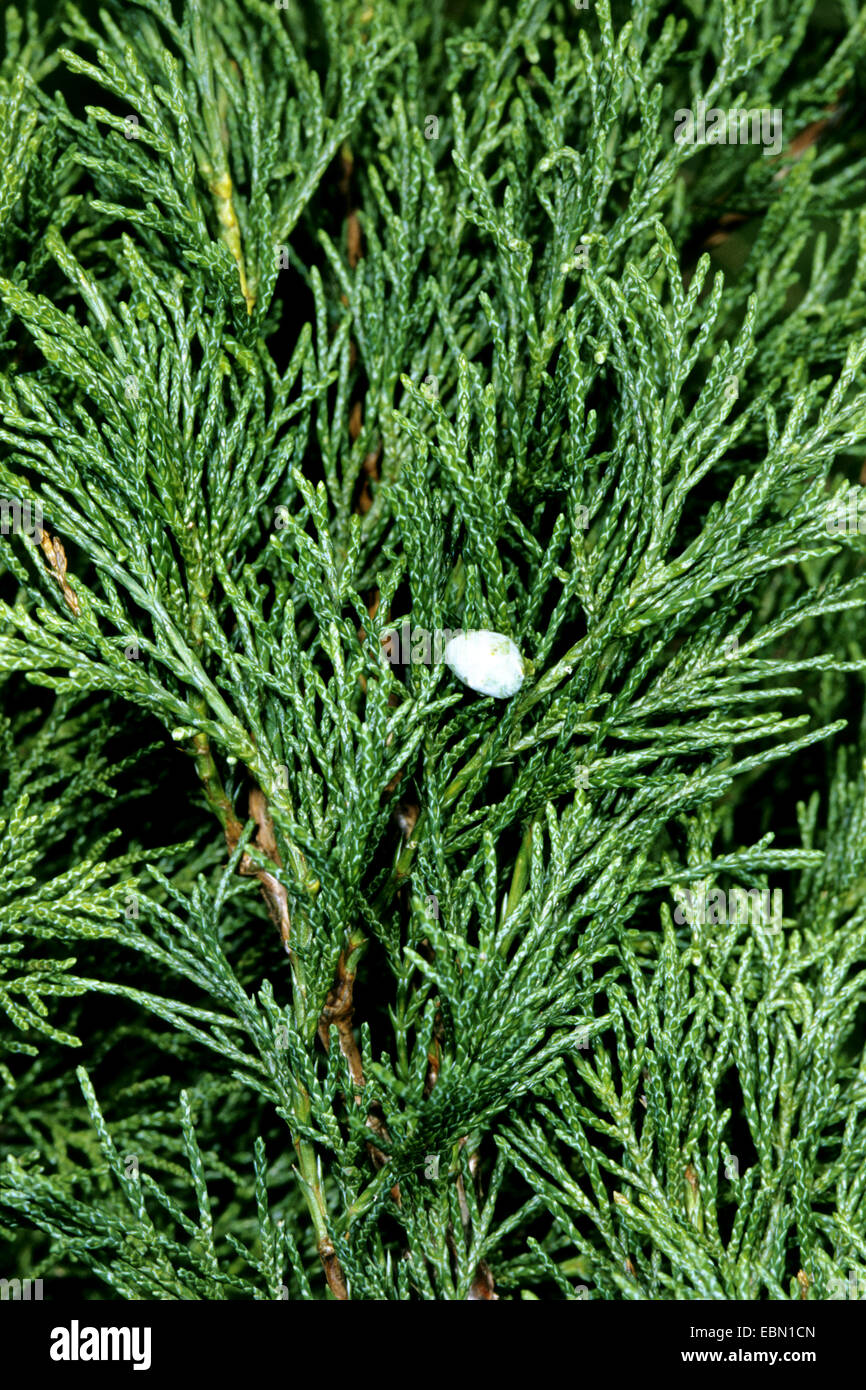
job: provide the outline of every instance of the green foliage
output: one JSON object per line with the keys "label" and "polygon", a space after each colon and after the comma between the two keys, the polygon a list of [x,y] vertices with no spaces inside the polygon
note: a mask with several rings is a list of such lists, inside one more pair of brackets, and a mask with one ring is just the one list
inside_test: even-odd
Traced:
{"label": "green foliage", "polygon": [[[0,548],[0,671],[7,708],[0,747],[0,987],[2,1063],[0,1213],[9,1269],[97,1299],[783,1299],[831,1297],[866,1270],[866,858],[860,609],[865,598],[859,476],[866,430],[866,152],[857,121],[866,9],[800,0],[572,7],[562,0],[470,5],[147,1],[8,16],[0,93],[0,495],[38,524],[14,526]],[[518,642],[528,677],[510,701],[476,696],[440,662],[389,662],[386,639],[405,622],[414,630],[490,628]],[[675,112],[706,106],[780,110],[784,147],[675,142]],[[781,892],[784,914],[694,914],[693,903]]]}

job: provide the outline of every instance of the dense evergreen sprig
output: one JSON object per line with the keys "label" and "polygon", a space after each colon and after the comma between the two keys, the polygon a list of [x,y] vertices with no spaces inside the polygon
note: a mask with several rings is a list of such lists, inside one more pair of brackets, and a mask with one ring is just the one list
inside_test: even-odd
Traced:
{"label": "dense evergreen sprig", "polygon": [[[866,1275],[866,870],[860,613],[864,589],[860,470],[866,427],[866,149],[857,126],[866,8],[791,0],[571,5],[559,0],[476,4],[145,1],[8,14],[0,84],[0,488],[6,532],[0,551],[0,671],[7,708],[0,751],[0,988],[2,1061],[0,1214],[9,1270],[94,1297],[227,1299],[792,1299],[842,1297]],[[389,661],[389,634],[489,627],[518,642],[528,678],[509,702],[474,696],[441,663]],[[675,113],[696,104],[782,111],[783,148],[673,140]],[[782,916],[735,906],[781,893]]]}

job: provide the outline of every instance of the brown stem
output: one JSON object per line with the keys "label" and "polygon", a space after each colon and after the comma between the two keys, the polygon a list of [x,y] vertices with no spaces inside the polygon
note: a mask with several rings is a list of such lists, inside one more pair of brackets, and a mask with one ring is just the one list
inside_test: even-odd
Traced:
{"label": "brown stem", "polygon": [[[215,764],[207,735],[199,731],[193,739],[197,771],[209,803],[222,824],[229,853],[234,853],[243,832],[243,826],[236,815],[233,804],[225,790]],[[270,918],[278,928],[286,951],[290,952],[290,932],[291,924],[286,890],[272,874],[262,867],[254,863],[248,854],[244,852],[238,869],[241,874],[258,877]],[[282,867],[282,860],[277,847],[272,820],[268,811],[266,798],[258,787],[253,787],[249,795],[249,811],[257,826],[255,845],[278,867]]]}
{"label": "brown stem", "polygon": [[[335,983],[329,992],[319,1020],[318,1033],[325,1050],[330,1050],[330,1025],[336,1027],[341,1053],[346,1059],[356,1092],[355,1103],[361,1104],[362,1099],[359,1093],[365,1084],[361,1054],[354,1035],[353,1022],[354,1005],[353,994],[356,972],[354,964],[366,943],[358,931],[349,936],[348,957],[345,950],[340,953]],[[388,1142],[390,1137],[381,1116],[371,1109],[366,1121],[369,1128],[384,1141]],[[387,1165],[387,1157],[377,1145],[370,1141],[367,1146],[375,1166],[380,1169]],[[399,1185],[395,1184],[390,1192],[399,1206],[401,1202]]]}
{"label": "brown stem", "polygon": [[355,1038],[352,1023],[354,1009],[353,994],[356,971],[348,968],[345,952],[341,951],[339,956],[336,979],[327,996],[318,1025],[318,1034],[327,1052],[330,1045],[330,1028],[332,1024],[336,1027],[341,1051],[347,1062],[355,1088],[362,1088],[364,1084],[362,1060]]}

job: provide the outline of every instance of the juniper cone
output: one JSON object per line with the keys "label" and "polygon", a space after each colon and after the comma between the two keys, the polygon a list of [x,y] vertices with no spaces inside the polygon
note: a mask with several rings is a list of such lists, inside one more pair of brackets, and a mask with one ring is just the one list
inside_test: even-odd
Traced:
{"label": "juniper cone", "polygon": [[[102,6],[7,9],[0,93],[0,546],[2,696],[0,1266],[60,1300],[825,1300],[866,1289],[864,669],[866,384],[866,165],[861,117],[866,10],[854,0],[492,4],[111,0]],[[510,639],[526,666],[519,690],[499,699],[461,682],[444,661],[384,650],[404,622],[428,635],[483,631]]]}

